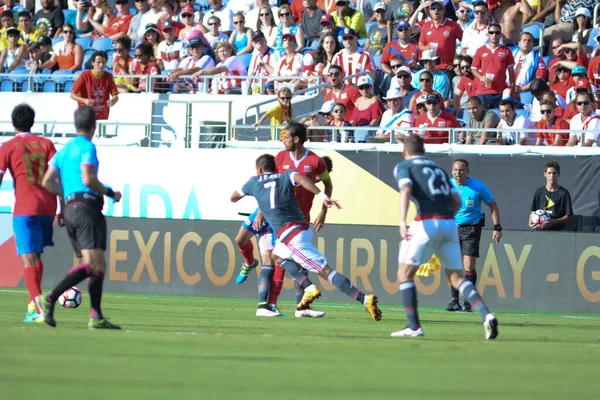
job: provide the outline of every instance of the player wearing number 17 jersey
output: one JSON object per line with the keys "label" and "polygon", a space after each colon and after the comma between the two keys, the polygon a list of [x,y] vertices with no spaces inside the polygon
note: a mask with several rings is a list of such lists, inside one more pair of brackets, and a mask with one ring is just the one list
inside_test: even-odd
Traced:
{"label": "player wearing number 17 jersey", "polygon": [[[464,278],[458,234],[454,217],[461,205],[461,201],[451,183],[448,174],[434,162],[426,158],[423,138],[413,134],[404,141],[404,161],[395,166],[394,176],[398,183],[400,191],[400,233],[403,240],[400,247],[398,275],[400,279],[400,288],[403,304],[410,324],[401,331],[393,332],[391,336],[423,336],[423,330],[420,324],[417,307],[417,297],[414,276],[420,265],[428,260],[434,252],[438,256],[452,286],[459,290],[463,295],[482,316],[487,339],[495,339],[498,334],[498,321],[488,308],[472,283]],[[417,207],[417,215],[409,229],[407,226],[408,203],[411,196]]]}
{"label": "player wearing number 17 jersey", "polygon": [[53,231],[52,227],[57,208],[56,196],[42,187],[42,180],[50,159],[57,152],[51,140],[29,133],[34,123],[35,111],[28,104],[22,104],[15,107],[11,116],[16,135],[13,139],[6,142],[0,147],[0,185],[6,172],[10,171],[14,181],[15,204],[13,212],[13,227],[17,252],[24,266],[24,277],[25,285],[29,293],[29,304],[24,322],[44,321],[39,316],[34,300],[41,292],[41,283],[43,271],[43,264],[41,258],[44,247],[53,246],[52,235]]}

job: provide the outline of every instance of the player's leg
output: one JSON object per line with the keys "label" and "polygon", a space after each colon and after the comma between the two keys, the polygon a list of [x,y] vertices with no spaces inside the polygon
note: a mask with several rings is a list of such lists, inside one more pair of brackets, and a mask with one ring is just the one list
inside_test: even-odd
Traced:
{"label": "player's leg", "polygon": [[[482,225],[478,224],[470,229],[468,236],[462,241],[461,245],[462,261],[465,273],[465,276],[475,287],[477,279],[476,265],[479,255],[479,251],[482,229]],[[471,302],[464,298],[462,311],[467,312],[472,312]],[[453,286],[452,290],[456,290]]]}
{"label": "player's leg", "polygon": [[[457,228],[458,230],[459,243],[461,251],[463,262],[464,264],[465,255],[472,254],[473,248],[473,242],[474,226],[461,226]],[[449,312],[458,312],[463,311],[459,301],[459,291],[450,284],[451,296],[451,300],[445,310]]]}
{"label": "player's leg", "polygon": [[241,269],[236,279],[236,283],[240,284],[246,281],[249,274],[258,265],[258,261],[254,257],[254,248],[251,240],[254,235],[258,235],[267,230],[256,231],[253,227],[254,221],[259,210],[257,209],[243,222],[235,238],[235,242],[242,255],[244,261]]}
{"label": "player's leg", "polygon": [[[469,281],[476,287],[477,275],[476,266],[477,258],[474,256],[462,255],[463,262],[464,268],[465,279]],[[463,300],[463,305],[462,312],[472,312],[472,306],[470,302],[465,298]]]}
{"label": "player's leg", "polygon": [[24,282],[29,294],[29,300],[24,322],[34,322],[38,315],[34,299],[41,294],[41,288],[39,284],[38,273],[36,268],[37,258],[37,253],[41,252],[43,247],[42,234],[40,222],[35,216],[15,216],[13,219],[13,230],[15,234],[15,241],[17,253],[23,265]]}

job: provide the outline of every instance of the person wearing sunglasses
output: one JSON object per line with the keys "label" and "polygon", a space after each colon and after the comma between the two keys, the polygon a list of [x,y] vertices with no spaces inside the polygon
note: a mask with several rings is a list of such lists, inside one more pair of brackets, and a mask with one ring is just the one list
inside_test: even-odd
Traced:
{"label": "person wearing sunglasses", "polygon": [[109,38],[115,41],[122,36],[126,36],[129,29],[130,23],[134,15],[129,10],[129,0],[116,0],[115,5],[118,15],[109,20],[107,26],[92,19],[89,20],[90,24],[94,27],[95,31],[103,37]]}
{"label": "person wearing sunglasses", "polygon": [[226,34],[229,35],[235,28],[232,23],[233,17],[233,11],[229,8],[223,5],[223,0],[209,0],[209,2],[211,9],[205,12],[203,20],[203,24],[205,27],[208,26],[208,21],[210,17],[215,16],[219,18],[221,22],[221,31]]}
{"label": "person wearing sunglasses", "polygon": [[397,39],[388,42],[384,47],[381,60],[381,69],[387,74],[395,74],[391,69],[391,60],[394,56],[398,56],[402,57],[402,61],[414,72],[420,69],[421,67],[418,62],[420,51],[417,42],[411,39],[411,26],[406,20],[402,20],[397,25],[396,29],[398,33]]}
{"label": "person wearing sunglasses", "polygon": [[[410,132],[403,129],[396,130],[395,128],[411,128],[415,126],[415,115],[409,110],[402,107],[403,102],[402,93],[398,88],[388,90],[385,98],[388,108],[382,115],[380,123],[380,128],[374,137],[367,137],[367,143],[386,143],[391,142],[395,143],[402,142]],[[389,136],[394,135],[392,140]]]}
{"label": "person wearing sunglasses", "polygon": [[53,53],[51,58],[42,65],[41,69],[51,69],[58,63],[58,70],[68,70],[74,72],[82,69],[84,54],[82,46],[75,42],[75,28],[71,25],[63,25],[61,34],[65,39],[53,46]]}
{"label": "person wearing sunglasses", "polygon": [[[419,90],[412,86],[412,77],[411,70],[407,66],[399,64],[401,58],[392,58],[391,64],[392,68],[395,72],[395,77],[393,78],[389,89],[397,89],[400,91],[402,99],[402,108],[412,110],[411,101],[415,95],[419,94]],[[395,62],[398,66],[394,68]]]}
{"label": "person wearing sunglasses", "polygon": [[488,34],[487,34],[490,22],[490,15],[487,3],[483,1],[477,1],[472,6],[474,17],[473,22],[464,29],[463,38],[461,42],[461,54],[471,56],[469,57],[474,57],[476,51],[488,41]]}
{"label": "person wearing sunglasses", "polygon": [[[288,122],[292,120],[292,103],[291,101],[293,96],[291,88],[285,87],[279,90],[277,98],[278,103],[259,118],[253,125],[254,128],[258,128],[267,118],[270,118],[270,124],[273,128],[271,130],[271,140],[283,140],[284,132],[280,127],[285,125]],[[276,135],[276,129],[279,129],[279,135]]]}
{"label": "person wearing sunglasses", "polygon": [[464,33],[464,31],[471,22],[472,17],[471,13],[471,9],[466,6],[466,3],[460,3],[457,10],[456,11],[457,20],[456,21],[463,31]]}
{"label": "person wearing sunglasses", "polygon": [[479,80],[477,88],[477,94],[482,100],[485,109],[490,109],[497,108],[502,98],[502,94],[507,87],[507,73],[510,90],[514,93],[518,93],[515,85],[514,58],[510,49],[499,42],[502,36],[502,29],[499,24],[489,24],[488,33],[490,39],[489,43],[478,49],[473,60],[472,69],[473,75]]}
{"label": "person wearing sunglasses", "polygon": [[419,134],[424,137],[425,143],[438,144],[449,143],[449,130],[437,130],[434,128],[441,128],[445,129],[450,128],[458,128],[462,126],[460,124],[453,115],[446,111],[443,111],[441,107],[443,104],[442,98],[437,94],[429,94],[426,98],[426,104],[427,112],[421,114],[416,117],[415,126],[421,128],[429,128],[424,130],[421,130]]}
{"label": "person wearing sunglasses", "polygon": [[[422,70],[418,82],[419,91],[413,95],[409,105],[409,109],[417,116],[417,100],[422,99],[424,104],[426,99],[429,95],[433,94],[437,95],[439,99],[443,99],[442,95],[438,92],[433,89],[433,74],[427,70]],[[442,101],[440,106],[442,111],[446,111],[445,102]]]}
{"label": "person wearing sunglasses", "polygon": [[351,7],[351,6],[348,0],[336,0],[337,10],[332,13],[331,15],[337,26],[347,29],[351,29],[361,38],[366,38],[367,35],[364,15],[359,11]]}
{"label": "person wearing sunglasses", "polygon": [[232,32],[230,36],[229,41],[235,47],[237,54],[244,54],[253,52],[252,43],[252,38],[253,30],[246,26],[246,22],[244,14],[242,12],[238,12],[233,15],[232,22],[234,26],[234,30]]}
{"label": "person wearing sunglasses", "polygon": [[471,57],[467,55],[458,57],[458,66],[461,76],[454,90],[453,104],[458,116],[462,115],[460,111],[466,109],[468,99],[476,95],[477,81],[472,72],[471,66],[473,61]]}
{"label": "person wearing sunglasses", "polygon": [[580,91],[577,95],[574,101],[579,112],[571,119],[570,126],[571,131],[580,131],[578,132],[571,132],[567,146],[576,146],[576,145],[588,147],[600,145],[600,117],[596,111],[597,103],[594,97],[587,91]]}
{"label": "person wearing sunglasses", "polygon": [[565,130],[565,132],[559,132],[555,133],[551,132],[538,132],[537,135],[536,146],[540,146],[544,145],[549,146],[565,146],[569,139],[569,132],[567,132],[570,128],[570,124],[555,115],[555,104],[546,100],[541,102],[540,110],[541,116],[541,120],[536,123],[536,128],[543,130]]}
{"label": "person wearing sunglasses", "polygon": [[[556,116],[563,117],[563,113],[568,104],[561,95],[552,92],[546,81],[540,78],[534,78],[531,83],[530,88],[533,99],[531,103],[530,120],[535,123],[542,119],[542,115],[540,111],[541,102],[545,100],[551,100],[555,105],[555,112]],[[547,97],[550,93],[552,98]],[[575,113],[571,114],[575,116]]]}
{"label": "person wearing sunglasses", "polygon": [[557,62],[566,60],[566,54],[564,50],[562,50],[560,46],[566,42],[561,38],[556,38],[551,41],[551,49],[553,53],[549,54],[553,56],[549,62],[548,66],[549,74],[549,81],[552,81],[556,72],[556,67],[554,66]]}
{"label": "person wearing sunglasses", "polygon": [[208,41],[211,47],[216,48],[217,44],[223,41],[227,41],[228,43],[229,38],[224,33],[220,32],[220,19],[215,16],[209,18],[208,23],[208,32],[204,36]]}
{"label": "person wearing sunglasses", "polygon": [[[160,67],[153,57],[153,48],[148,44],[142,43],[135,48],[134,53],[134,59],[130,65],[129,74],[134,75],[143,75],[142,77],[136,78],[127,78],[129,84],[133,88],[132,92],[145,92],[148,87],[148,81],[145,75],[153,75],[151,76],[161,75],[161,71]],[[163,82],[155,79],[153,82],[155,91],[163,88]]]}
{"label": "person wearing sunglasses", "polygon": [[275,48],[280,52],[285,53],[285,49],[283,47],[283,34],[290,34],[295,35],[297,44],[299,48],[304,48],[305,44],[304,31],[301,25],[294,23],[292,12],[288,5],[283,5],[279,8],[278,12],[280,23],[278,27],[278,30]]}
{"label": "person wearing sunglasses", "polygon": [[113,74],[115,78],[115,83],[120,93],[128,93],[133,87],[129,85],[129,81],[121,75],[128,75],[130,70],[131,65],[134,61],[134,57],[130,57],[130,52],[132,45],[131,39],[127,36],[123,36],[117,40],[114,49],[115,50],[112,61],[113,70]]}
{"label": "person wearing sunglasses", "polygon": [[200,23],[196,23],[195,18],[196,12],[193,7],[187,6],[182,8],[179,14],[179,18],[180,22],[184,25],[184,28],[179,31],[177,38],[183,42],[191,32],[195,29],[202,31],[206,35],[209,31]]}
{"label": "person wearing sunglasses", "polygon": [[561,66],[571,69],[571,70],[577,66],[587,67],[589,65],[589,61],[585,49],[585,47],[578,43],[574,42],[567,42],[559,46],[556,51],[560,53],[560,52],[564,52],[565,56],[565,60],[558,61],[552,65],[553,68],[557,68]]}
{"label": "person wearing sunglasses", "polygon": [[[343,43],[344,47],[334,58],[333,63],[342,66],[343,70],[344,76],[354,75],[364,71],[369,71],[372,79],[375,77],[375,73],[376,67],[371,53],[363,49],[358,47],[358,34],[352,29],[348,28],[344,28],[343,35]],[[349,80],[349,83],[356,84],[358,79],[357,76]]]}
{"label": "person wearing sunglasses", "polygon": [[[262,7],[258,10],[258,20],[256,23],[256,30],[261,31],[265,36],[269,47],[274,47],[276,42],[278,29],[277,26],[277,21],[270,6],[266,5],[268,6]],[[249,20],[252,21],[249,14],[245,17]]]}
{"label": "person wearing sunglasses", "polygon": [[550,81],[550,89],[560,95],[561,97],[566,98],[569,89],[575,86],[575,82],[571,75],[571,70],[567,68],[563,67],[559,67],[555,69],[556,72],[553,80]]}
{"label": "person wearing sunglasses", "polygon": [[[424,71],[427,71],[433,76],[432,89],[440,94],[444,100],[451,96],[451,84],[447,74],[439,69],[438,68],[441,62],[439,58],[434,51],[429,49],[422,52],[420,63],[425,68],[413,74],[412,85],[417,86],[419,85],[421,76]],[[453,71],[452,75],[454,75]]]}
{"label": "person wearing sunglasses", "polygon": [[[361,95],[356,100],[354,109],[352,113],[351,120],[352,125],[357,127],[364,126],[378,127],[385,108],[379,97],[374,94],[373,81],[369,75],[365,75],[358,78],[357,86]],[[366,136],[374,134],[374,131],[356,131],[354,132],[355,142],[365,142]]]}
{"label": "person wearing sunglasses", "polygon": [[[274,47],[274,42],[269,41],[270,35],[262,28],[265,26],[269,27],[273,26],[276,28],[280,22],[278,16],[278,11],[277,2],[274,2],[272,7],[270,4],[269,0],[254,0],[254,7],[248,12],[245,15],[249,27],[256,31],[259,30],[263,30],[270,46]],[[270,14],[268,15],[261,16],[261,14]]]}
{"label": "person wearing sunglasses", "polygon": [[339,65],[334,64],[330,66],[328,74],[328,82],[331,87],[325,90],[324,101],[333,101],[336,103],[342,103],[346,110],[345,120],[350,121],[352,113],[355,107],[355,103],[360,95],[360,93],[357,87],[353,85],[344,83],[342,67]]}

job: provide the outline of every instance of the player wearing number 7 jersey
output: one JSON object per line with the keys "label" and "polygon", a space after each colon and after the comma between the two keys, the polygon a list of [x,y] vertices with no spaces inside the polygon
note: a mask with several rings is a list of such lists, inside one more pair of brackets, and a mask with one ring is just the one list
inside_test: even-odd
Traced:
{"label": "player wearing number 7 jersey", "polygon": [[9,171],[13,179],[15,198],[15,204],[13,212],[13,227],[17,252],[23,264],[25,285],[29,293],[29,303],[24,322],[42,322],[34,301],[35,297],[41,294],[41,283],[43,271],[43,264],[41,258],[44,247],[53,246],[52,235],[53,231],[52,227],[57,208],[56,196],[42,187],[42,180],[50,159],[57,152],[51,140],[29,133],[34,123],[35,111],[28,104],[21,104],[14,108],[11,116],[16,136],[3,144],[0,148],[0,185],[6,172]]}

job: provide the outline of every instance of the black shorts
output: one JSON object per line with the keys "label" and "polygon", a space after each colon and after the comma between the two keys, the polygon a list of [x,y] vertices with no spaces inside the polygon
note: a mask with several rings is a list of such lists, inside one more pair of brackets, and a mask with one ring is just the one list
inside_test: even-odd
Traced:
{"label": "black shorts", "polygon": [[101,197],[93,199],[91,194],[88,199],[78,195],[73,195],[76,197],[69,196],[64,213],[64,220],[68,235],[77,257],[81,257],[81,249],[99,249],[106,250],[107,234],[107,226],[105,218],[102,212],[103,201]]}
{"label": "black shorts", "polygon": [[466,256],[479,257],[480,237],[481,239],[482,225],[480,224],[472,224],[474,225],[460,226],[458,227],[459,239],[461,250],[461,254]]}

